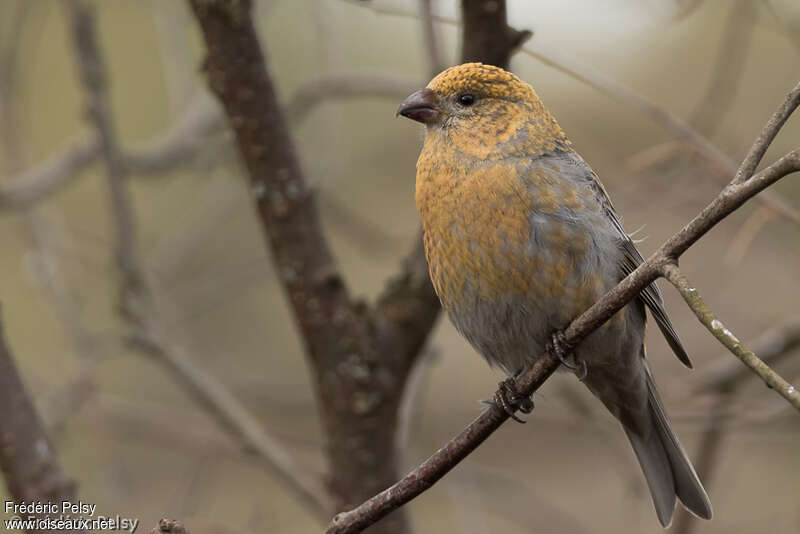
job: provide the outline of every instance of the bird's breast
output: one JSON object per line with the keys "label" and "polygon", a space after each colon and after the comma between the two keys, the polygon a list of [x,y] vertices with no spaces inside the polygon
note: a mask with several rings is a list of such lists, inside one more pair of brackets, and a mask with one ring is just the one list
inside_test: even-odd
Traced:
{"label": "bird's breast", "polygon": [[416,201],[423,223],[426,250],[432,282],[445,308],[473,306],[477,303],[510,297],[526,297],[539,302],[568,294],[576,309],[589,304],[603,288],[604,282],[593,275],[590,263],[594,260],[590,235],[583,226],[572,223],[567,213],[586,209],[583,193],[547,169],[537,167],[534,161],[518,158],[462,165],[458,154],[437,149],[434,153],[423,149],[418,165]]}

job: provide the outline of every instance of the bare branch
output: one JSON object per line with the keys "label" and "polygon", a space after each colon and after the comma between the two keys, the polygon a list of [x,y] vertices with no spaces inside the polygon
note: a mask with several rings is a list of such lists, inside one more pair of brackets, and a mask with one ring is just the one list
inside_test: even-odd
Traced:
{"label": "bare branch", "polygon": [[[565,341],[571,346],[575,346],[609,319],[652,282],[685,251],[719,222],[759,192],[784,176],[800,170],[800,148],[784,156],[748,181],[741,184],[730,184],[698,215],[665,243],[633,272],[571,323],[564,332]],[[359,532],[393,510],[401,506],[429,488],[476,448],[509,417],[503,409],[493,406],[486,410],[458,435],[397,483],[353,509],[336,515],[326,530],[326,534],[339,534]],[[561,364],[556,357],[546,352],[534,358],[532,365],[515,378],[516,390],[523,396],[531,395]],[[788,383],[782,393],[800,396],[796,391],[790,393]]]}
{"label": "bare branch", "polygon": [[753,145],[739,167],[732,181],[733,184],[738,184],[750,179],[758,166],[771,143],[789,117],[800,104],[800,82],[794,88],[786,97],[784,101],[781,105],[774,113],[764,127]]}
{"label": "bare branch", "polygon": [[462,58],[463,62],[477,61],[496,66],[507,68],[512,54],[526,41],[532,36],[532,32],[528,30],[516,30],[507,24],[506,1],[490,0],[461,0],[463,25],[462,32]]}
{"label": "bare branch", "polygon": [[334,99],[341,99],[371,97],[403,98],[419,87],[419,83],[390,75],[368,74],[345,74],[324,76],[306,82],[294,95],[286,107],[286,115],[292,122],[301,123],[321,102]]}
{"label": "bare branch", "polygon": [[710,83],[707,87],[704,95],[695,106],[688,121],[708,137],[717,130],[722,122],[723,113],[729,108],[734,101],[752,42],[758,13],[759,3],[751,0],[737,0],[730,3],[729,12],[717,50]]}
{"label": "bare branch", "polygon": [[[791,318],[781,324],[768,330],[759,336],[750,343],[755,353],[766,363],[772,365],[780,361],[794,350],[800,346],[800,315]],[[695,379],[698,385],[694,388],[694,392],[717,391],[722,392],[732,390],[744,381],[752,376],[747,367],[742,367],[738,362],[728,359],[719,361],[700,372]]]}
{"label": "bare branch", "polygon": [[152,356],[169,367],[172,375],[180,381],[180,386],[186,389],[244,446],[245,450],[265,462],[270,469],[277,474],[285,484],[318,520],[325,521],[333,510],[333,503],[328,493],[318,478],[299,466],[283,446],[265,430],[263,426],[231,393],[226,387],[199,367],[182,347],[170,341],[167,336],[154,321],[145,319],[140,332],[131,338],[132,346]]}
{"label": "bare branch", "polygon": [[222,113],[217,103],[204,91],[198,91],[181,115],[163,134],[120,154],[123,165],[130,174],[149,175],[169,172],[180,166],[192,161],[207,150],[211,135],[223,131]]}
{"label": "bare branch", "polygon": [[14,364],[12,355],[5,339],[2,324],[0,320],[0,406],[3,406],[4,413],[0,420],[0,465],[11,497],[17,502],[74,500],[76,493],[76,485],[63,471],[58,461],[56,453],[30,397]]}
{"label": "bare branch", "polygon": [[82,0],[69,0],[67,4],[70,20],[74,49],[80,77],[86,94],[86,110],[99,139],[101,153],[105,164],[109,187],[111,208],[116,234],[115,251],[118,267],[123,277],[123,306],[128,306],[127,298],[140,294],[144,282],[136,247],[136,229],[130,200],[125,182],[127,173],[120,156],[117,137],[111,114],[105,67],[100,53],[94,21],[94,14]]}
{"label": "bare branch", "polygon": [[750,350],[746,348],[724,324],[716,318],[716,316],[701,298],[697,290],[680,271],[675,264],[669,264],[664,267],[664,277],[673,284],[703,325],[727,348],[755,373],[770,387],[776,391],[800,411],[800,391],[780,376]]}
{"label": "bare branch", "polygon": [[98,155],[100,146],[99,139],[91,138],[86,140],[73,143],[71,147],[49,158],[35,167],[10,180],[0,188],[0,209],[23,209],[30,206],[67,183],[74,176],[89,165]]}
{"label": "bare branch", "polygon": [[765,205],[762,205],[751,213],[740,227],[736,234],[732,239],[728,249],[725,255],[725,262],[731,264],[738,264],[745,256],[753,242],[765,225],[776,217],[776,213]]}

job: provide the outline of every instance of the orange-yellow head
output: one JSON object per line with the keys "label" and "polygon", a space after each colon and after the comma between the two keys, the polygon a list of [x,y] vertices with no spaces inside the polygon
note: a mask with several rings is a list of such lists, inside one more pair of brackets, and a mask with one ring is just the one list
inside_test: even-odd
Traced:
{"label": "orange-yellow head", "polygon": [[461,152],[481,159],[508,156],[533,156],[559,148],[566,149],[570,143],[553,117],[544,106],[532,87],[513,74],[500,68],[479,63],[467,63],[447,69],[435,77],[426,87],[410,95],[401,105],[397,113],[426,125],[428,137],[440,137]]}

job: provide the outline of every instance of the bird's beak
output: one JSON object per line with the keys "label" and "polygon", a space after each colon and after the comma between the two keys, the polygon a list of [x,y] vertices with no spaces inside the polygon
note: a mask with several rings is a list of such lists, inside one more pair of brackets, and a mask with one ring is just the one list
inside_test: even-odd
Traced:
{"label": "bird's beak", "polygon": [[397,110],[397,114],[424,124],[429,124],[435,121],[438,117],[440,113],[437,105],[438,101],[436,93],[429,88],[423,88],[407,97]]}

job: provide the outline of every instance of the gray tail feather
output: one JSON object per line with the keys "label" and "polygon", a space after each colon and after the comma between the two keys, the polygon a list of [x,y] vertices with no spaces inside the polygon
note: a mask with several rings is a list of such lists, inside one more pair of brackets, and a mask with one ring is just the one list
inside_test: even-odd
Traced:
{"label": "gray tail feather", "polygon": [[668,526],[671,522],[677,496],[688,510],[701,518],[710,519],[712,515],[712,507],[706,492],[685,452],[673,431],[668,420],[649,370],[646,369],[649,394],[649,400],[653,429],[648,437],[641,437],[626,428],[626,432],[644,473],[650,490],[659,520],[664,527]]}

